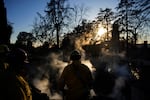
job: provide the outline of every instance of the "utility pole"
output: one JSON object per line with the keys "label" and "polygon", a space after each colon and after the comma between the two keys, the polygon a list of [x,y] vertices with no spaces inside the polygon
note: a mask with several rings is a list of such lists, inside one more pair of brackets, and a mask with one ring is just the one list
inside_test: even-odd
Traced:
{"label": "utility pole", "polygon": [[106,17],[106,21],[107,25],[106,24],[107,28],[106,26],[107,32],[106,38],[107,42],[109,38],[108,34],[109,34],[108,30],[109,31],[108,27],[109,23],[108,24],[108,19]]}

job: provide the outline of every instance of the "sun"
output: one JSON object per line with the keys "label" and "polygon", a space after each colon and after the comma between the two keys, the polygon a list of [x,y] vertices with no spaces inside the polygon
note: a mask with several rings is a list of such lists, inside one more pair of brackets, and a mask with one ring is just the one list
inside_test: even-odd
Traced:
{"label": "sun", "polygon": [[99,27],[97,34],[99,36],[101,36],[107,32],[107,30],[105,28],[101,27]]}

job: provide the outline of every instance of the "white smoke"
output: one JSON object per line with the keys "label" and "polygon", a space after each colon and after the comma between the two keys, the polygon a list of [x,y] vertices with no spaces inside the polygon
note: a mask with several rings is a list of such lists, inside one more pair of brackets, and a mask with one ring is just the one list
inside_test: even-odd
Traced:
{"label": "white smoke", "polygon": [[109,72],[114,74],[116,76],[115,83],[112,93],[109,96],[109,97],[114,98],[116,100],[122,100],[122,99],[124,100],[125,98],[124,94],[122,93],[122,89],[126,86],[127,80],[128,82],[131,75],[127,60],[126,61],[125,52],[115,53],[117,52],[112,52],[108,50],[104,51],[106,50],[102,49],[102,54],[103,54],[101,58],[101,60],[107,63],[107,65],[105,69]]}
{"label": "white smoke", "polygon": [[36,64],[34,68],[35,69],[32,69],[31,75],[33,76],[32,80],[32,84],[37,88],[43,93],[45,93],[49,96],[50,100],[62,100],[62,95],[58,92],[60,91],[53,91],[54,88],[55,90],[57,79],[58,81],[58,78],[62,72],[65,66],[67,66],[68,63],[67,62],[63,62],[62,57],[62,53],[60,52],[58,53],[50,52],[50,55],[49,53],[46,57],[44,56],[40,56],[41,61],[37,62],[40,64]]}
{"label": "white smoke", "polygon": [[[55,100],[62,99],[61,93],[60,95],[58,91],[53,91],[55,92],[51,93],[52,90],[51,85],[55,84],[51,82],[50,79],[57,81],[58,78],[61,74],[63,70],[70,62],[64,62],[63,59],[63,54],[61,50],[60,52],[54,53],[49,53],[51,54],[47,55],[46,60],[47,60],[46,64],[43,65],[47,67],[40,66],[39,68],[42,72],[38,73],[40,74],[44,74],[44,78],[40,79],[38,78],[34,80],[34,84],[43,92],[48,94],[50,98],[51,99]],[[100,50],[99,53],[103,54],[96,58],[92,57],[87,58],[86,55],[87,55],[85,50],[82,48],[85,44],[86,45],[90,44],[90,39],[86,40],[84,36],[82,36],[80,37],[75,39],[75,49],[80,51],[81,53],[82,58],[81,60],[83,64],[87,65],[89,69],[90,69],[94,76],[96,69],[97,68],[102,66],[99,66],[101,62],[103,62],[107,63],[106,70],[111,73],[115,73],[120,66],[118,64],[120,61],[120,59],[124,59],[125,57],[125,52],[118,53],[112,52],[109,49],[101,48],[101,52]],[[120,89],[124,86],[125,82],[124,77],[123,79],[122,76],[116,79],[114,89],[112,95],[111,93],[111,97],[115,97],[120,94],[119,93]],[[119,69],[121,73],[125,73],[120,69]],[[41,76],[43,75],[38,75]],[[95,95],[94,92],[93,94]],[[70,52],[72,52],[71,50]],[[54,76],[56,77],[53,77]]]}
{"label": "white smoke", "polygon": [[40,89],[42,93],[46,93],[49,97],[51,94],[50,93],[49,86],[50,84],[47,78],[45,78],[41,80],[37,79],[35,79],[33,80],[33,84],[35,84],[36,88]]}
{"label": "white smoke", "polygon": [[63,58],[62,55],[63,57],[62,53],[56,54],[57,53],[52,53],[48,56],[47,60],[48,59],[50,63],[49,63],[51,67],[54,67],[52,68],[56,69],[58,68],[59,70],[59,74],[58,72],[59,76],[62,72],[64,68],[64,67],[68,65],[68,62],[63,62]]}

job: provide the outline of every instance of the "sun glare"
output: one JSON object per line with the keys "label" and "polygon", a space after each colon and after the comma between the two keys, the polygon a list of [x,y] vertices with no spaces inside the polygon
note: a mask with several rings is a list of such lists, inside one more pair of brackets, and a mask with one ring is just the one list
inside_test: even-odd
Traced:
{"label": "sun glare", "polygon": [[100,27],[97,33],[100,37],[101,36],[105,33],[106,33],[106,29],[102,27]]}

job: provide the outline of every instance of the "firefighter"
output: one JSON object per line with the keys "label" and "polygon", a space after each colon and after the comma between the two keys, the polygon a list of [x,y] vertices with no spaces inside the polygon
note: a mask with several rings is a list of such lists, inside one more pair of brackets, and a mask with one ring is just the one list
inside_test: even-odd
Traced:
{"label": "firefighter", "polygon": [[26,65],[27,61],[26,62],[27,55],[25,51],[21,49],[16,49],[14,50],[9,53],[8,60],[9,68],[1,73],[0,80],[0,88],[1,92],[0,99],[3,100],[11,100],[9,99],[16,100],[32,100],[32,95],[30,87],[24,76],[25,75],[23,69],[24,71],[24,65]]}
{"label": "firefighter", "polygon": [[62,91],[64,95],[64,99],[67,100],[88,100],[89,96],[89,92],[92,87],[93,78],[91,72],[88,67],[88,66],[85,65],[81,63],[81,57],[80,53],[76,50],[71,53],[70,59],[72,62],[72,63],[66,66],[63,71],[59,79],[58,85],[60,90]]}

